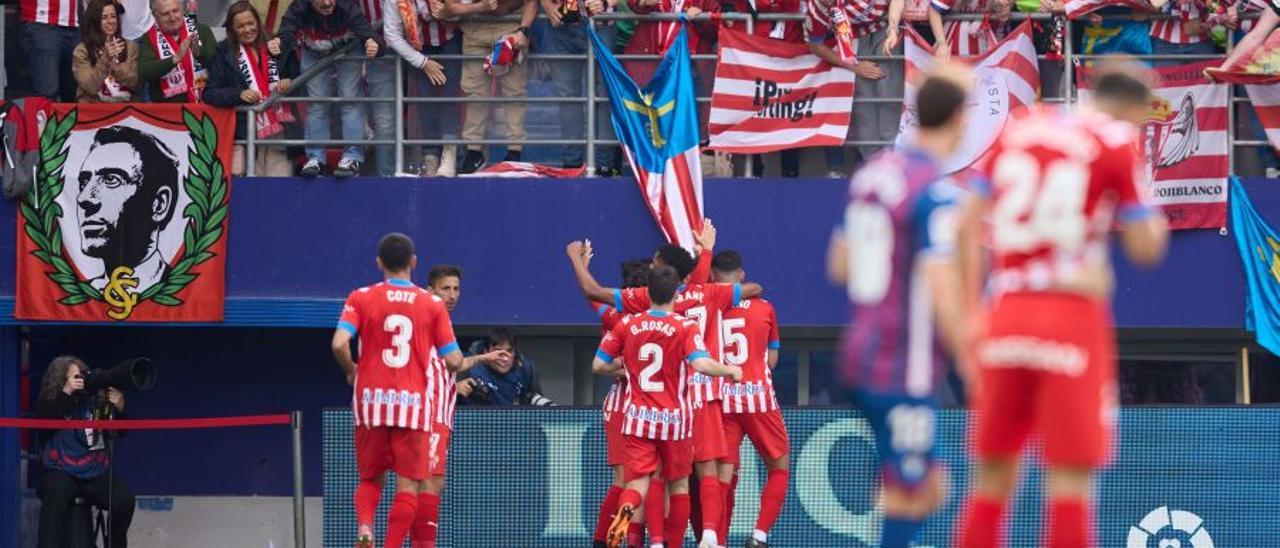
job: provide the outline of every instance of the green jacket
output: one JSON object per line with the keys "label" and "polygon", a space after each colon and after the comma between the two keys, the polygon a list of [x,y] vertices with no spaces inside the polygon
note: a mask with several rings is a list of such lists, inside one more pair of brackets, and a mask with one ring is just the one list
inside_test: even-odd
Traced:
{"label": "green jacket", "polygon": [[[138,71],[138,82],[148,91],[150,102],[186,102],[185,94],[166,99],[161,91],[160,82],[163,77],[177,65],[173,59],[161,59],[145,33],[137,41],[139,46]],[[217,47],[217,41],[210,27],[203,24],[197,24],[197,30],[199,37],[199,43],[196,56],[207,70],[214,61]]]}

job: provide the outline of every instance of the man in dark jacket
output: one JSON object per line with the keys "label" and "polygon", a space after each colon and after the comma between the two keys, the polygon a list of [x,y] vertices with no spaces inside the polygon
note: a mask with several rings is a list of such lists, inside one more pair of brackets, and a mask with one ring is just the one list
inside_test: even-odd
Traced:
{"label": "man in dark jacket", "polygon": [[[69,528],[75,525],[69,522],[70,507],[76,497],[83,497],[90,503],[101,508],[110,507],[110,548],[127,548],[127,533],[134,512],[135,500],[130,489],[119,476],[109,471],[109,463],[106,448],[108,432],[100,430],[66,429],[47,432],[41,448],[41,461],[45,470],[37,481],[37,494],[41,501],[38,536],[38,548],[62,548]],[[113,387],[94,395],[85,391],[84,375],[89,370],[81,359],[69,356],[61,356],[53,360],[45,373],[37,403],[37,418],[76,420],[100,418],[122,418],[125,407],[124,394]]]}
{"label": "man in dark jacket", "polygon": [[[267,44],[272,55],[279,55],[301,45],[301,70],[305,72],[327,55],[343,47],[353,39],[363,43],[365,56],[373,58],[380,50],[379,37],[374,34],[360,7],[352,0],[295,0],[283,17],[278,36]],[[333,64],[307,82],[307,93],[312,97],[332,97],[336,79],[338,97],[355,98],[365,96],[360,84],[361,61],[344,60]],[[365,140],[366,114],[364,105],[357,103],[343,103],[340,107],[342,140],[357,142]],[[317,104],[307,110],[304,134],[307,140],[328,140],[330,133],[328,104]],[[338,177],[347,177],[358,174],[365,150],[359,145],[347,145],[333,174]],[[308,160],[301,173],[305,178],[320,175],[324,170],[324,146],[311,146],[306,149]]]}
{"label": "man in dark jacket", "polygon": [[180,0],[154,0],[152,9],[156,24],[139,38],[138,79],[152,102],[199,102],[208,77],[208,68],[215,54],[217,41],[209,26],[195,22],[195,14],[186,14]]}

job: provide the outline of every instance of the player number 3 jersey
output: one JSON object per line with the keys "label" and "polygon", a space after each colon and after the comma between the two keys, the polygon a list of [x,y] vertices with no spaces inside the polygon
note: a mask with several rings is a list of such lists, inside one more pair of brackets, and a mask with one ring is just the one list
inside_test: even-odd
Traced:
{"label": "player number 3 jersey", "polygon": [[689,362],[700,357],[709,357],[696,323],[681,316],[655,311],[626,316],[604,337],[596,356],[607,363],[621,356],[626,369],[628,388],[624,410],[623,434],[658,440],[679,440],[691,436],[693,403],[687,382]]}
{"label": "player number 3 jersey", "polygon": [[357,369],[354,382],[353,407],[356,425],[371,427],[397,427],[428,431],[432,420],[429,394],[426,383],[428,369],[438,349],[442,355],[459,350],[444,303],[439,298],[405,280],[393,279],[353,291],[345,302],[338,328],[346,330],[359,340]]}

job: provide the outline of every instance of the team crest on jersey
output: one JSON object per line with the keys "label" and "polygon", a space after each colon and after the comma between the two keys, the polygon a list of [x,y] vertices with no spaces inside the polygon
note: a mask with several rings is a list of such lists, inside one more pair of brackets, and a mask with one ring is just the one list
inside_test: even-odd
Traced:
{"label": "team crest on jersey", "polygon": [[73,321],[219,321],[223,316],[226,231],[229,206],[229,165],[233,136],[234,112],[200,105],[55,104],[41,132],[40,158],[33,186],[19,205],[19,258],[16,318]]}

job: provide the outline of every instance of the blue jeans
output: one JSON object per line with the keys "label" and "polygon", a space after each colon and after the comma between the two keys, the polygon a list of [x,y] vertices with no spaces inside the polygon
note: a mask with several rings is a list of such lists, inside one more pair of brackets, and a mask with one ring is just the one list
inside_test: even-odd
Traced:
{"label": "blue jeans", "polygon": [[[389,52],[381,57],[366,62],[366,79],[368,96],[372,98],[395,98],[395,64],[400,58],[393,52]],[[370,115],[369,122],[372,127],[375,140],[393,140],[395,136],[395,104],[390,102],[383,103],[369,103]],[[394,146],[380,146],[374,148],[375,166],[378,174],[384,176],[393,176],[396,170]]]}
{"label": "blue jeans", "polygon": [[[585,23],[556,26],[547,25],[544,30],[546,53],[557,54],[576,54],[585,55],[590,48]],[[585,60],[552,61],[551,77],[558,97],[585,97],[586,65]],[[582,103],[561,103],[559,107],[561,139],[586,139],[586,105]],[[613,139],[614,135],[607,106],[601,105],[596,108],[596,137],[602,139]],[[583,165],[585,147],[568,145],[564,147],[563,159],[564,165]],[[613,164],[616,151],[614,147],[596,147],[596,166],[609,166]],[[611,26],[597,25],[596,30],[605,44],[612,44],[615,40],[615,28]],[[597,75],[596,82],[597,96],[605,96],[603,79]]]}
{"label": "blue jeans", "polygon": [[62,102],[74,102],[76,98],[76,84],[71,72],[72,52],[81,39],[78,28],[64,27],[38,23],[22,22],[20,29],[20,39],[29,64],[33,90],[35,95]]}
{"label": "blue jeans", "polygon": [[[453,103],[410,103],[410,111],[415,112],[420,123],[421,139],[459,139],[461,103]],[[451,60],[438,60],[443,66],[446,77],[446,85],[438,86],[431,83],[423,70],[408,66],[404,67],[417,88],[420,97],[460,98],[461,61],[456,59]],[[431,58],[438,55],[456,55],[462,52],[462,35],[458,31],[452,39],[440,46],[425,45],[421,52]],[[442,147],[438,145],[429,145],[423,148],[428,154],[439,154]]]}
{"label": "blue jeans", "polygon": [[[360,79],[361,62],[344,60],[336,63],[306,83],[308,97],[334,97],[334,84],[336,79],[337,91],[336,96],[344,98],[357,98],[361,96]],[[340,110],[342,140],[359,143],[365,140],[366,113],[361,103],[344,103],[339,106]],[[305,122],[304,135],[307,140],[330,140],[330,104],[318,103],[309,106]],[[303,48],[301,59],[301,70],[306,71],[323,57]],[[344,148],[343,157],[363,162],[364,156],[363,147],[359,145],[349,145]],[[307,146],[306,155],[309,160],[324,161],[325,146]]]}
{"label": "blue jeans", "polygon": [[[1152,52],[1156,55],[1185,55],[1189,54],[1204,55],[1209,55],[1217,53],[1217,47],[1210,41],[1206,40],[1198,43],[1184,44],[1176,44],[1152,37]],[[1204,60],[1155,60],[1153,66],[1158,67],[1174,66],[1200,62]]]}

